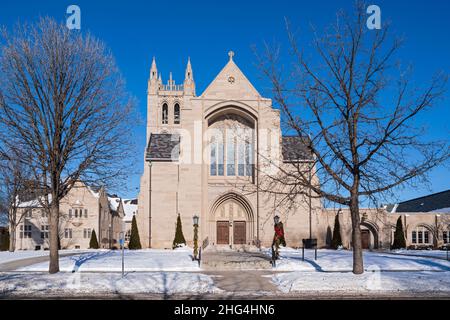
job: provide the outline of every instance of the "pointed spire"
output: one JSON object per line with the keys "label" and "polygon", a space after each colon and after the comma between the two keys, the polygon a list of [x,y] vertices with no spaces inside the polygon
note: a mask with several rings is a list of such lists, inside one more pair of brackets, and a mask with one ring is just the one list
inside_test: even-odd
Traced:
{"label": "pointed spire", "polygon": [[195,85],[192,67],[191,64],[190,57],[188,57],[188,60],[185,73],[184,88],[184,93],[187,95],[195,96]]}
{"label": "pointed spire", "polygon": [[152,66],[151,64],[150,75],[150,79],[151,81],[154,77],[156,80],[158,72],[157,71],[156,60],[154,56],[153,55]]}
{"label": "pointed spire", "polygon": [[185,81],[189,80],[193,81],[194,80],[193,77],[193,73],[191,64],[190,59],[190,57],[188,57],[187,68],[186,66],[185,77]]}
{"label": "pointed spire", "polygon": [[159,73],[158,82],[160,84],[162,84],[162,77],[161,73]]}

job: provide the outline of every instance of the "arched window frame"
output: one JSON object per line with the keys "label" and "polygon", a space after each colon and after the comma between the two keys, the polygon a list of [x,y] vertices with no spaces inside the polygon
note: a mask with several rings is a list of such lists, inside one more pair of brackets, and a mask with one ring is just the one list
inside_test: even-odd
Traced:
{"label": "arched window frame", "polygon": [[442,233],[443,243],[446,245],[450,244],[450,225],[448,225],[446,230],[444,229]]}
{"label": "arched window frame", "polygon": [[163,103],[162,108],[162,124],[168,124],[169,116],[168,112],[169,112],[168,104],[167,103]]}
{"label": "arched window frame", "polygon": [[412,230],[411,235],[411,240],[413,244],[431,244],[432,242],[432,236],[433,236],[430,230],[424,226],[418,226]]}
{"label": "arched window frame", "polygon": [[180,124],[181,120],[181,108],[179,103],[177,101],[174,105],[174,124]]}
{"label": "arched window frame", "polygon": [[[253,156],[254,148],[254,129],[252,126],[246,127],[232,127],[225,123],[224,127],[212,128],[212,133],[210,137],[210,164],[209,175],[212,177],[253,177],[254,171]],[[234,115],[225,116],[225,121],[230,120],[234,120]]]}

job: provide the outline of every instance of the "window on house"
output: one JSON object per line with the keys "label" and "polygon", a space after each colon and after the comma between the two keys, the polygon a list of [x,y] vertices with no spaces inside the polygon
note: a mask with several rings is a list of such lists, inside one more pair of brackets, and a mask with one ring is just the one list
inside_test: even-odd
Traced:
{"label": "window on house", "polygon": [[75,218],[78,218],[78,209],[75,209]]}
{"label": "window on house", "polygon": [[31,225],[27,224],[23,224],[21,225],[20,226],[20,238],[32,238],[31,229]]}
{"label": "window on house", "polygon": [[180,124],[180,106],[177,102],[174,106],[174,124]]}
{"label": "window on house", "polygon": [[70,228],[65,228],[64,231],[64,238],[69,239],[73,238],[72,237],[72,229]]}
{"label": "window on house", "polygon": [[165,102],[162,107],[162,124],[168,124],[168,106]]}
{"label": "window on house", "polygon": [[49,237],[49,225],[42,225],[41,228],[41,239],[48,239]]}
{"label": "window on house", "polygon": [[72,218],[72,209],[69,209],[69,218]]}
{"label": "window on house", "polygon": [[83,235],[85,239],[90,239],[91,237],[92,231],[93,230],[89,228],[85,228],[83,231]]}
{"label": "window on house", "polygon": [[430,232],[424,227],[417,227],[416,229],[412,231],[412,243],[417,244],[429,244],[431,241],[430,236]]}
{"label": "window on house", "polygon": [[449,244],[450,242],[450,231],[443,231],[443,240],[444,244]]}
{"label": "window on house", "polygon": [[88,209],[84,209],[84,217],[87,218],[88,218]]}
{"label": "window on house", "polygon": [[424,231],[424,243],[430,243],[429,238],[429,231]]}

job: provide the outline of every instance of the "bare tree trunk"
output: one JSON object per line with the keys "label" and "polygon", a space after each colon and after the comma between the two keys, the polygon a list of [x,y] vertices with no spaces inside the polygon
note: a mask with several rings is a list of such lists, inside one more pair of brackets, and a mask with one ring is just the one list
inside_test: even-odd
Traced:
{"label": "bare tree trunk", "polygon": [[50,211],[50,254],[49,273],[53,274],[59,272],[59,261],[58,242],[59,228],[59,203],[56,201],[52,201]]}
{"label": "bare tree trunk", "polygon": [[12,226],[10,229],[9,250],[10,252],[14,252],[16,248],[16,230],[17,226]]}
{"label": "bare tree trunk", "polygon": [[353,274],[362,274],[364,271],[362,250],[361,235],[360,222],[359,207],[358,198],[358,194],[352,192],[350,204],[350,210],[352,222],[352,236],[353,258]]}

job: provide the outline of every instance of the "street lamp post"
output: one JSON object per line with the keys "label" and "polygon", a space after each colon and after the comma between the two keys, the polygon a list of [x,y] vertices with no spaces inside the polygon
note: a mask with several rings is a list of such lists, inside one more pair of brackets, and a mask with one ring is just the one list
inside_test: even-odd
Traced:
{"label": "street lamp post", "polygon": [[125,233],[126,232],[122,231],[119,236],[119,242],[121,247],[122,255],[121,253],[122,263],[122,277],[124,277],[124,249],[125,237]]}
{"label": "street lamp post", "polygon": [[193,217],[194,235],[193,239],[194,245],[193,243],[194,247],[193,256],[194,260],[198,260],[198,231],[199,217],[198,215],[194,215]]}

